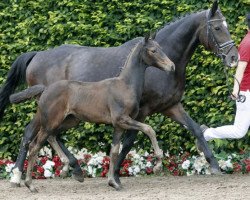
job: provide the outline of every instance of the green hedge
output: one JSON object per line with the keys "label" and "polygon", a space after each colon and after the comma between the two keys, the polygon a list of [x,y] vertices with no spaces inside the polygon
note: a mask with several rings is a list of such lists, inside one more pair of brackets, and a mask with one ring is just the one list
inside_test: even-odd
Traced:
{"label": "green hedge", "polygon": [[[4,82],[12,62],[22,53],[35,50],[44,50],[64,44],[76,44],[92,46],[117,46],[135,37],[143,35],[150,30],[160,28],[166,23],[185,14],[209,8],[213,2],[206,0],[133,0],[129,1],[121,0],[98,0],[94,1],[84,0],[52,0],[48,1],[40,0],[1,0],[0,5],[0,85]],[[188,66],[187,73],[186,91],[183,102],[185,108],[193,119],[199,123],[205,123],[212,126],[217,126],[223,124],[232,123],[234,116],[234,102],[229,100],[225,77],[223,73],[223,64],[210,53],[199,47]],[[22,104],[18,106],[12,105],[6,110],[4,119],[0,123],[0,157],[10,157],[15,158],[25,126],[31,119],[35,110],[35,101]],[[183,150],[194,151],[194,139],[188,131],[160,115],[154,115],[146,120],[157,131],[159,141],[164,150],[174,154]],[[74,146],[80,148],[84,147],[94,152],[100,150],[108,152],[111,140],[112,127],[108,126],[86,123],[81,125],[76,129],[72,129],[62,136],[67,145]],[[246,32],[244,17],[249,8],[249,0],[223,0],[219,6],[227,19],[233,39],[238,44]],[[243,139],[235,141],[220,140],[210,143],[216,151],[224,149],[229,150],[246,149],[250,144],[248,136]],[[151,148],[149,141],[141,134],[135,146],[147,149]],[[231,69],[230,74],[234,73],[235,69]]]}

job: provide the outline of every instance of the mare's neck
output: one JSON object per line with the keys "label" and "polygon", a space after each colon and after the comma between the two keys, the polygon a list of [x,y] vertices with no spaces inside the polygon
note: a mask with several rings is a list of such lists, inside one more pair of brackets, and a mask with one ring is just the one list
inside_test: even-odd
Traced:
{"label": "mare's neck", "polygon": [[141,56],[140,54],[142,46],[141,42],[139,42],[129,55],[127,60],[119,76],[119,78],[123,81],[124,81],[128,88],[131,88],[136,96],[140,99],[142,94],[144,83],[144,79],[146,67],[145,63],[141,60]]}
{"label": "mare's neck", "polygon": [[164,51],[173,62],[175,63],[176,67],[175,75],[179,78],[185,79],[185,71],[186,67],[192,56],[195,50],[200,43],[199,38],[199,32],[203,27],[204,20],[206,19],[206,10],[201,12],[192,14],[181,19],[171,24],[167,25],[159,31],[156,37],[156,41],[160,44]]}

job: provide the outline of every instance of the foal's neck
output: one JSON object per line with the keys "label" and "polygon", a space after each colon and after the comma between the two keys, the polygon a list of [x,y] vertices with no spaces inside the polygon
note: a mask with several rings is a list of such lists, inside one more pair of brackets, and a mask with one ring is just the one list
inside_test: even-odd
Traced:
{"label": "foal's neck", "polygon": [[140,53],[142,48],[142,44],[140,41],[132,50],[128,57],[128,58],[119,76],[120,79],[125,82],[126,85],[134,91],[134,94],[139,98],[141,98],[142,93],[144,84],[144,79],[146,67],[145,63],[141,60],[141,56]]}

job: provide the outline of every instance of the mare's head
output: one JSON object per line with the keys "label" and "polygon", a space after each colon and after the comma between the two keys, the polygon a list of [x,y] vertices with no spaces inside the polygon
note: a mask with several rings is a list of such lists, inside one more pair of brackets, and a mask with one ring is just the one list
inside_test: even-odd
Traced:
{"label": "mare's head", "polygon": [[160,46],[154,39],[156,34],[152,34],[154,35],[147,35],[144,39],[142,48],[141,53],[141,57],[144,63],[149,66],[153,66],[165,71],[169,72],[170,71],[174,71],[175,69],[175,65],[168,57],[163,51]]}
{"label": "mare's head", "polygon": [[224,62],[227,66],[232,67],[236,66],[238,61],[238,52],[233,40],[232,40],[229,32],[228,29],[227,23],[225,18],[218,7],[218,3],[217,0],[215,0],[211,8],[212,9],[207,10],[206,13],[206,19],[203,25],[200,26],[205,27],[201,29],[201,30],[199,38],[206,48],[211,50],[218,56],[222,58]]}

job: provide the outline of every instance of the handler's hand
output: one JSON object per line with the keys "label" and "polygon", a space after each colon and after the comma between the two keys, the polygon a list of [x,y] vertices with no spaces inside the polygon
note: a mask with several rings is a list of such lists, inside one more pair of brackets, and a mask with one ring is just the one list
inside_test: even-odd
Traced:
{"label": "handler's hand", "polygon": [[231,93],[231,98],[232,100],[236,100],[238,97],[238,92],[234,91]]}

